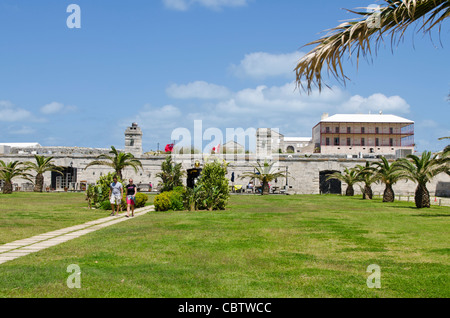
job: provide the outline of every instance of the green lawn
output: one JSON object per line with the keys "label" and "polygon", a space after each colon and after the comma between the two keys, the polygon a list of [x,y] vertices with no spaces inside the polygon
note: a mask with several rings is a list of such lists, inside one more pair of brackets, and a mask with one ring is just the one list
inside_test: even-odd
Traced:
{"label": "green lawn", "polygon": [[[304,195],[300,196],[232,196],[228,210],[219,212],[182,212],[152,213],[115,225],[68,242],[0,265],[0,297],[249,297],[450,297],[450,248],[449,243],[450,207],[435,207],[421,210],[414,208],[414,203],[400,202],[386,204],[377,199],[370,202],[354,197]],[[28,210],[9,212],[2,203],[9,199],[9,207],[16,201],[25,201],[36,194],[21,194],[15,197],[0,197],[1,242],[17,240],[16,230],[21,232],[29,216],[30,224],[37,223],[40,230],[47,231],[45,223],[56,215],[68,218],[63,222],[53,221],[52,226],[66,227],[104,216],[104,212],[85,210],[82,194],[64,194],[56,200],[42,193],[41,208],[35,211],[34,205]],[[374,263],[381,267],[381,289],[369,289],[366,284],[367,277],[366,268]],[[66,270],[71,263],[81,267],[81,289],[69,289],[65,283],[69,275]],[[61,204],[55,211],[55,201],[63,201],[66,205]],[[45,204],[54,208],[45,213]],[[34,219],[36,214],[42,222]]]}

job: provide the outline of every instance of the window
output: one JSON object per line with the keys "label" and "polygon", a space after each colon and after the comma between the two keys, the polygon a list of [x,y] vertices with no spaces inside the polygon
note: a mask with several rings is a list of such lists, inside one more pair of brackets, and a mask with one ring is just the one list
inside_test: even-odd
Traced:
{"label": "window", "polygon": [[376,138],[375,141],[375,146],[377,146],[378,148],[379,144],[379,138]]}
{"label": "window", "polygon": [[393,140],[393,138],[390,138],[389,141],[389,145],[392,147],[394,143]]}
{"label": "window", "polygon": [[365,138],[361,138],[361,146],[365,146]]}
{"label": "window", "polygon": [[338,133],[339,133],[339,127],[335,127],[335,132]]}
{"label": "window", "polygon": [[375,129],[375,133],[378,134],[379,134],[379,127],[376,127]]}
{"label": "window", "polygon": [[351,138],[347,138],[347,145],[350,146],[351,146]]}
{"label": "window", "polygon": [[329,146],[330,144],[330,138],[327,137],[326,140],[326,146]]}
{"label": "window", "polygon": [[389,129],[390,134],[393,134],[394,132],[394,131],[392,127],[390,128]]}
{"label": "window", "polygon": [[330,133],[330,127],[326,127],[326,133]]}
{"label": "window", "polygon": [[351,131],[351,127],[347,127],[347,133],[349,133],[350,135]]}
{"label": "window", "polygon": [[339,146],[340,144],[340,142],[339,137],[335,137],[337,138],[334,138],[334,144],[335,146]]}
{"label": "window", "polygon": [[361,133],[364,134],[365,132],[365,127],[361,127]]}

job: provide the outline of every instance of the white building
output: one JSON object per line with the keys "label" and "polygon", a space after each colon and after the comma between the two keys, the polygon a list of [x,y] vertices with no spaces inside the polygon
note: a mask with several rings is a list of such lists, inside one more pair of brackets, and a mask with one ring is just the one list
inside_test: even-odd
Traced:
{"label": "white building", "polygon": [[380,112],[380,114],[338,114],[331,116],[324,114],[321,120],[313,129],[313,140],[315,152],[323,154],[336,154],[359,155],[363,154],[384,155],[396,155],[396,153],[414,153],[414,122],[410,120],[394,115],[385,115]]}

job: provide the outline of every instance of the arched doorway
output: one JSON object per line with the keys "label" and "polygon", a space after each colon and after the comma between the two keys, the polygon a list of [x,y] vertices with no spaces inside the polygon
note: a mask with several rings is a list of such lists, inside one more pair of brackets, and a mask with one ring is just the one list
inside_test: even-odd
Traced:
{"label": "arched doorway", "polygon": [[340,171],[334,171],[328,170],[326,171],[322,171],[321,170],[319,179],[320,185],[320,194],[341,194],[342,192],[342,185],[341,181],[337,179],[333,179],[327,180],[328,176],[334,173]]}
{"label": "arched doorway", "polygon": [[286,151],[288,152],[286,153],[294,153],[295,152],[295,148],[292,146],[288,146]]}

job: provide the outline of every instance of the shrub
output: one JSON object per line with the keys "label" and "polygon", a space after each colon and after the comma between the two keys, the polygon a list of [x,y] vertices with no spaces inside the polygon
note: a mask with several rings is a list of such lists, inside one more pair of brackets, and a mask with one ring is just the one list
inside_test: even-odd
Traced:
{"label": "shrub", "polygon": [[170,209],[176,211],[180,211],[184,210],[183,193],[182,191],[171,191],[169,192],[168,193],[169,197],[171,206],[170,205]]}
{"label": "shrub", "polygon": [[112,210],[110,201],[108,200],[104,200],[106,201],[101,202],[100,207],[101,209],[106,210]]}
{"label": "shrub", "polygon": [[[140,193],[137,193],[135,197],[135,208],[143,208],[148,200],[148,196],[144,194]],[[126,210],[127,208],[127,204],[126,197],[127,197],[126,193],[124,193],[121,204],[122,208],[122,210]]]}
{"label": "shrub", "polygon": [[184,187],[177,187],[173,190],[164,192],[156,196],[154,202],[156,212],[157,211],[166,211],[170,210],[177,211],[181,211],[185,209],[184,197],[186,190]]}
{"label": "shrub", "polygon": [[170,197],[168,192],[164,192],[159,194],[155,197],[154,202],[155,210],[158,211],[167,211],[171,208],[171,204]]}
{"label": "shrub", "polygon": [[229,192],[228,179],[226,178],[227,170],[227,163],[222,163],[218,161],[214,161],[205,164],[196,187],[200,188],[197,194],[196,205],[198,209],[206,209],[210,211],[215,210],[225,210],[229,197]]}

